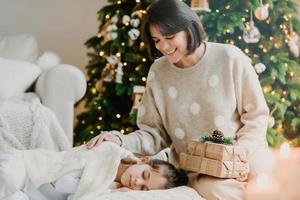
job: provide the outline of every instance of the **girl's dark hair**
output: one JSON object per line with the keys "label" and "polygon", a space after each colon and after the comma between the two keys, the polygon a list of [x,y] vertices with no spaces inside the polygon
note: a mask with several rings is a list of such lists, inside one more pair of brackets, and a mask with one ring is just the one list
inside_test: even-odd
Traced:
{"label": "girl's dark hair", "polygon": [[160,32],[165,36],[172,35],[181,31],[185,31],[188,35],[188,48],[187,46],[188,54],[192,54],[200,45],[206,36],[203,26],[199,18],[195,12],[187,5],[179,0],[155,0],[149,7],[146,15],[143,21],[142,28],[142,39],[146,45],[147,51],[151,59],[161,56],[160,52],[155,48],[155,44],[151,37],[150,30],[150,26],[153,25],[157,26]]}
{"label": "girl's dark hair", "polygon": [[152,159],[148,161],[147,160],[146,164],[150,165],[152,168],[166,178],[168,181],[166,185],[166,189],[172,188],[180,186],[187,185],[188,181],[188,178],[186,173],[184,170],[175,168],[175,166],[168,162],[163,160],[156,159]]}

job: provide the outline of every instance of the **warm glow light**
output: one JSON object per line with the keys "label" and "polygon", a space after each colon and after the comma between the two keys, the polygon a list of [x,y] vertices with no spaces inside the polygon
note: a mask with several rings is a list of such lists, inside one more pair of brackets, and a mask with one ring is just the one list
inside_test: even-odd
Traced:
{"label": "warm glow light", "polygon": [[270,185],[270,178],[268,174],[260,173],[262,174],[258,174],[256,181],[256,185],[259,186],[257,187],[261,189],[266,188]]}
{"label": "warm glow light", "polygon": [[271,95],[274,95],[275,93],[275,91],[273,91],[272,90]]}
{"label": "warm glow light", "polygon": [[281,144],[280,149],[280,157],[283,158],[288,158],[290,156],[291,152],[289,144],[287,142],[283,142],[285,143]]}
{"label": "warm glow light", "polygon": [[96,88],[91,88],[91,92],[92,94],[96,94],[97,92]]}
{"label": "warm glow light", "polygon": [[116,114],[116,117],[119,118],[122,116],[120,114]]}
{"label": "warm glow light", "polygon": [[104,54],[103,50],[102,52],[101,50],[99,53],[100,56],[103,56]]}

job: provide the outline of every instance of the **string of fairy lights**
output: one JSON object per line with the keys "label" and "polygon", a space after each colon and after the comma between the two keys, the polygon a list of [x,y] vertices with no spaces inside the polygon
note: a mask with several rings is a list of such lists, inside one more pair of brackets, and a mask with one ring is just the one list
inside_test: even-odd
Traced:
{"label": "string of fairy lights", "polygon": [[[103,50],[99,50],[99,56],[108,60],[103,70],[105,71],[107,68],[107,74],[103,75],[103,72],[100,81],[104,78],[108,82],[112,81],[114,76],[118,76],[118,73],[123,72],[123,69],[119,70],[121,65],[121,68],[126,67],[130,67],[127,61],[122,58],[122,52],[117,52],[113,55],[110,54],[110,52],[106,52]],[[102,39],[102,43],[112,40],[119,36],[114,34],[118,28],[116,25],[119,19],[116,19],[116,16],[119,15],[120,11],[116,9],[116,13],[113,17],[109,14],[105,14],[105,23],[103,27],[101,32],[97,33],[97,38]],[[140,24],[138,20],[141,20],[144,15],[146,14],[146,10],[141,9],[134,11],[131,15],[131,17],[127,16],[123,16],[122,21],[122,25],[126,27],[132,26],[134,28],[138,28]],[[100,125],[103,120],[103,116],[98,116],[98,122],[90,130],[90,135],[101,132],[102,126]],[[90,85],[90,92],[95,95],[100,92],[102,92],[98,89],[102,87],[102,83],[97,89],[97,84],[99,81],[94,85]],[[134,131],[132,127],[124,127],[119,131],[122,133]],[[97,100],[93,101],[93,105],[97,110],[101,111],[102,108]],[[136,31],[136,37],[130,37],[130,42],[134,42],[138,39],[139,35],[139,31]],[[145,46],[145,43],[141,41],[139,45],[140,50],[144,50]],[[145,76],[137,77],[144,83],[148,80]],[[116,113],[114,118],[118,119],[122,118],[121,113]],[[128,45],[128,41],[120,42],[121,47]],[[141,62],[145,63],[149,60],[147,57],[142,57]],[[135,66],[135,71],[138,72],[141,70],[141,65],[137,65],[139,66]],[[121,5],[123,3],[121,0],[116,2],[117,5]],[[127,78],[130,82],[135,81],[132,77]],[[80,124],[84,124],[87,122],[83,119]],[[113,58],[114,62],[106,58]],[[93,74],[97,72],[92,70],[91,73]],[[140,1],[136,0],[136,3],[140,3]],[[122,84],[122,81],[118,82]]]}
{"label": "string of fairy lights", "polygon": [[[290,52],[295,59],[299,56],[298,37],[297,33],[293,30],[292,21],[294,16],[290,13],[282,15],[283,23],[279,25],[281,31],[284,39],[273,36],[268,36],[269,44],[259,43],[258,48],[264,53],[268,53],[272,48],[279,49],[283,48],[284,45],[282,41],[289,47]],[[270,84],[262,87],[264,93],[267,94],[280,96],[280,101],[276,103],[270,113],[269,123],[268,127],[271,128],[275,125],[275,121],[272,115],[276,110],[280,103],[284,103],[288,100],[289,93],[286,89],[278,88],[273,88]],[[270,10],[270,5],[268,4],[263,5],[261,0],[260,3],[260,7],[256,8],[255,14],[258,20],[265,20],[266,24],[269,25],[272,23],[272,18],[268,15],[268,10]],[[260,33],[257,27],[254,26],[252,14],[252,9],[245,9],[245,12],[250,15],[250,22],[248,23],[245,17],[240,18],[245,25],[245,29],[244,32],[251,29],[251,26],[248,25],[252,23],[252,31],[254,30],[253,35],[257,35],[257,40],[254,42],[248,42],[251,43],[257,43],[260,38]],[[246,47],[243,51],[250,57],[255,61],[259,61],[260,57],[258,53],[252,51]],[[288,78],[293,79],[296,73],[290,68],[288,63],[284,62],[284,66],[288,71]],[[255,67],[257,73],[260,74],[266,69],[265,65],[261,63],[257,63]],[[276,122],[276,129],[278,133],[283,133],[284,129],[281,119]],[[232,39],[225,39],[225,43],[234,45],[235,41]],[[240,35],[236,38],[241,41],[244,40],[248,43],[247,40],[244,35]],[[223,33],[224,35],[229,34],[234,31],[229,29],[224,29]],[[228,13],[232,5],[229,4],[224,6],[224,10],[227,10]],[[276,61],[277,59],[275,55],[270,56],[270,61]],[[262,13],[261,16],[257,16],[258,11],[264,11],[267,13]],[[292,107],[296,110],[300,110],[300,105]],[[276,76],[272,76],[273,81],[275,81],[277,77]],[[220,13],[220,9],[216,9],[215,12]],[[227,13],[221,13],[225,17]],[[259,70],[256,66],[260,66]],[[258,10],[263,9],[265,10]]]}
{"label": "string of fairy lights", "polygon": [[[135,43],[140,36],[139,29],[141,20],[146,13],[146,10],[140,9],[133,12],[131,16],[125,15],[120,19],[118,18],[121,11],[117,10],[112,17],[110,13],[105,15],[105,23],[99,33],[96,34],[103,44],[108,41],[113,40],[118,37],[117,29],[121,29],[119,23],[116,25],[121,19],[123,27],[132,27],[128,33],[130,37],[130,41],[124,41],[120,43],[121,47]],[[89,83],[90,92],[94,95],[101,93],[102,86],[105,81],[109,82],[114,80],[118,83],[122,84],[123,69],[127,67],[131,67],[119,51],[112,55],[100,48],[99,56],[107,60],[100,79],[94,83]],[[282,16],[283,22],[279,27],[282,33],[284,39],[274,35],[268,36],[266,37],[269,42],[259,42],[258,47],[263,53],[267,53],[274,48],[276,49],[280,49],[284,47],[284,45],[288,46],[292,55],[296,58],[299,56],[299,49],[297,45],[298,39],[297,33],[293,30],[292,21],[294,16],[290,12]],[[254,12],[257,19],[261,21],[264,20],[267,25],[271,25],[273,20],[269,13],[272,7],[268,4],[263,4],[262,0],[260,0],[260,6],[253,12],[252,9],[245,9],[245,11],[250,18],[249,22],[245,16],[241,18],[242,22],[246,25],[242,35],[237,36],[238,41],[244,41],[247,43],[258,43],[261,37],[260,33],[253,20],[253,14]],[[271,112],[269,122],[269,128],[271,128],[275,125],[275,121],[272,115],[278,107],[279,103],[285,103],[289,96],[289,92],[285,89],[274,88],[270,85],[265,85],[262,89],[265,94],[275,95],[280,96],[280,102],[275,104]],[[260,59],[259,53],[250,51],[252,49],[245,47],[243,51],[256,62],[255,68],[258,75],[264,72],[266,67],[263,63],[259,63]],[[227,13],[223,13],[220,9],[211,10],[208,8],[203,8],[207,11],[217,13],[225,16],[229,14],[232,7],[229,3],[223,6]],[[101,123],[103,120],[103,116],[99,115],[98,118],[98,122],[90,130],[90,134],[99,133],[102,128]],[[295,78],[296,73],[290,67],[288,62],[284,62],[284,67],[288,70],[288,75],[291,79]],[[283,132],[283,126],[281,121],[276,121],[276,130],[281,133]],[[119,131],[122,133],[127,133],[132,131],[132,127],[122,127]],[[94,101],[93,106],[100,112],[102,108],[98,101]],[[225,28],[222,34],[230,34],[235,31],[229,28]],[[227,39],[223,42],[234,45],[237,41],[233,39]],[[139,42],[139,48],[142,50],[146,47],[143,41]],[[276,55],[270,55],[270,61],[275,62],[277,59]],[[117,112],[114,117],[117,119],[122,119],[122,114]],[[149,59],[145,56],[141,58],[141,62],[147,63]],[[147,81],[147,77],[143,76],[138,78],[144,83]],[[140,65],[134,67],[136,72],[140,71],[142,66]],[[120,6],[124,1],[120,0],[115,3]],[[300,110],[300,106],[294,106],[294,110]],[[128,77],[130,82],[135,81],[133,77]],[[192,2],[192,5],[196,5],[199,6],[199,2]],[[277,77],[276,76],[272,76],[273,81],[275,81]],[[86,120],[82,120],[80,124],[85,124]],[[136,0],[137,4],[141,3],[140,0]],[[205,7],[209,4],[205,1]],[[92,70],[92,74],[97,72]]]}

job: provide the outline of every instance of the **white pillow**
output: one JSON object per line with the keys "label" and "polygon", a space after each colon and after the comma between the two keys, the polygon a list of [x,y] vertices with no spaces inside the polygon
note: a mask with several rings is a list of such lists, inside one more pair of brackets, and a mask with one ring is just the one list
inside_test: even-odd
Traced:
{"label": "white pillow", "polygon": [[0,57],[0,100],[5,100],[10,98],[16,94],[24,92],[28,89],[40,74],[41,73],[41,69],[36,65],[35,64],[23,61],[5,59]]}
{"label": "white pillow", "polygon": [[9,59],[21,60],[31,62],[33,62],[37,60],[38,53],[38,49],[37,42],[34,36],[30,35],[14,35],[10,36],[0,37],[0,57],[6,58]]}
{"label": "white pillow", "polygon": [[125,200],[141,200],[139,199],[146,200],[156,200],[160,199],[165,200],[206,200],[200,196],[193,188],[185,186],[181,186],[175,188],[160,190],[155,190],[143,191],[135,190],[128,192],[114,192],[106,194],[104,194],[101,199],[99,194],[99,198],[99,199],[120,200],[120,199]]}

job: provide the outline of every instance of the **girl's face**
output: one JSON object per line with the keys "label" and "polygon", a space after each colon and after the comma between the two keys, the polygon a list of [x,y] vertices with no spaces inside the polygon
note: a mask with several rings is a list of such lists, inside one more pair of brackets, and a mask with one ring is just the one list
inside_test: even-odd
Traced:
{"label": "girl's face", "polygon": [[146,190],[161,189],[165,189],[165,187],[167,183],[167,179],[158,172],[153,169],[152,167],[147,164],[142,163],[144,164],[136,164],[132,165],[128,168],[126,170],[122,175],[121,178],[121,184],[126,187],[130,188],[134,190]]}
{"label": "girl's face", "polygon": [[169,62],[174,64],[179,65],[186,59],[187,49],[187,34],[185,31],[181,31],[173,35],[170,35],[166,36],[162,35],[157,26],[153,25],[150,25],[149,30],[150,28],[150,33],[155,44],[156,49],[162,53],[168,60]]}

